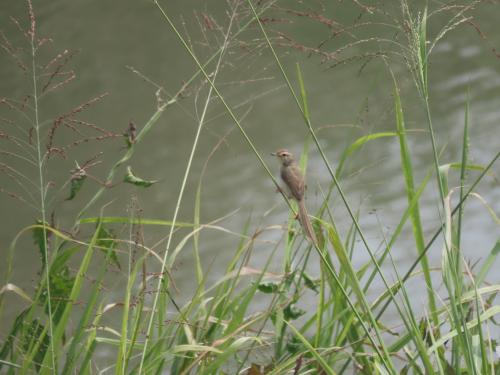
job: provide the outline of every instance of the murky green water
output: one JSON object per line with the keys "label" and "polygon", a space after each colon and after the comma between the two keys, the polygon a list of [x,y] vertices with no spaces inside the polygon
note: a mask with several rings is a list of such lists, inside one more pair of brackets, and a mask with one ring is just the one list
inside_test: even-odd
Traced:
{"label": "murky green water", "polygon": [[[156,108],[155,88],[126,67],[134,67],[173,95],[195,71],[195,66],[155,7],[148,1],[105,2],[88,0],[69,4],[64,1],[34,2],[39,32],[53,39],[53,51],[79,50],[70,65],[79,78],[42,103],[41,118],[51,119],[102,93],[110,94],[81,118],[118,133],[123,132],[132,120],[140,129]],[[434,50],[429,71],[431,106],[442,163],[459,162],[465,100],[469,90],[471,159],[478,164],[486,164],[499,149],[500,39],[497,26],[500,10],[498,5],[482,5],[473,13],[483,35],[470,25],[464,24],[441,40]],[[288,211],[269,178],[218,101],[212,98],[181,208],[179,220],[192,223],[196,188],[204,163],[222,136],[225,140],[209,160],[203,180],[201,214],[203,223],[231,214],[218,225],[240,232],[250,216],[250,233],[269,226],[285,224]],[[273,39],[294,87],[298,88],[294,63],[300,62],[307,90],[312,123],[332,165],[336,166],[342,151],[358,137],[374,132],[395,130],[391,79],[382,60],[377,57],[365,65],[357,61],[332,68],[330,62],[321,63],[321,57],[281,45],[289,43],[272,32]],[[217,82],[228,103],[234,108],[250,138],[267,163],[278,173],[278,164],[268,153],[284,146],[299,154],[308,133],[298,110],[257,30],[252,28],[241,34],[224,59]],[[108,191],[88,215],[97,215],[100,206],[109,203],[104,214],[128,216],[131,199],[136,196],[144,218],[171,219],[208,87],[198,79],[175,108],[170,106],[138,148],[130,164],[139,176],[161,181],[147,190],[121,184]],[[373,249],[380,247],[396,226],[406,206],[404,183],[399,164],[399,145],[395,139],[387,138],[369,144],[351,158],[341,182],[352,207],[361,210],[361,224]],[[228,24],[224,2],[187,1],[173,6],[168,10],[203,60],[222,42],[222,35],[211,29]],[[416,183],[420,183],[432,164],[432,153],[423,110],[410,75],[401,62],[390,63],[399,79],[407,127],[413,130],[410,137]],[[467,232],[463,240],[464,254],[473,262],[486,257],[500,234],[497,226],[477,198],[468,203],[465,221]],[[100,179],[123,151],[123,141],[99,142],[71,149],[67,159],[55,159],[50,179],[64,182],[77,159],[81,163],[101,151],[103,163],[92,171]],[[201,236],[201,254],[207,268],[211,269],[209,282],[217,279],[236,248],[239,237],[208,229]],[[283,11],[271,13],[276,16],[274,30],[281,30],[303,45],[316,47],[331,34],[327,26]],[[5,254],[14,235],[37,218],[35,212],[0,194],[3,221],[0,231],[1,251]],[[12,282],[30,291],[40,265],[37,252],[27,235],[16,251]],[[312,144],[308,172],[308,205],[311,212],[319,205],[330,181],[327,170]],[[0,59],[0,96],[23,98],[30,82],[4,52]],[[98,185],[88,181],[75,201],[61,202],[52,207],[61,227],[69,229],[81,203],[92,195]],[[195,281],[190,245],[182,252],[173,274],[179,289],[188,293]],[[425,233],[430,237],[438,226],[438,200],[434,181],[421,202]],[[6,15],[12,15],[25,22],[25,3],[5,0],[1,5],[1,27],[13,42],[22,42]],[[410,228],[391,252],[402,274],[416,256]],[[344,2],[335,2],[323,14],[345,25],[353,25],[360,15],[359,9]],[[488,178],[476,189],[495,212],[499,212],[500,195],[497,183]],[[345,236],[351,222],[339,199],[335,197],[330,204],[338,226]],[[355,31],[360,39],[375,35],[393,40],[402,38],[382,26],[372,25]],[[353,46],[345,56],[395,49],[387,41]],[[147,231],[146,244],[162,252],[168,229],[157,228]],[[251,264],[257,268],[266,259],[273,246],[263,240],[256,244]],[[347,36],[326,41],[322,50],[330,52],[352,41]],[[435,36],[447,16],[443,14],[430,23],[430,34]],[[431,265],[440,267],[440,244],[430,251]],[[366,250],[359,244],[354,258],[358,265],[368,260]],[[281,231],[272,230],[259,237],[267,241],[280,240]],[[5,175],[0,175],[0,184],[17,189]],[[63,145],[72,139],[70,133],[55,140]],[[284,2],[283,7],[301,9],[292,2]],[[425,299],[425,291],[415,286],[419,298]],[[275,270],[279,270],[280,253],[275,256]],[[450,186],[457,187],[456,172]],[[126,229],[118,235],[127,237]]]}

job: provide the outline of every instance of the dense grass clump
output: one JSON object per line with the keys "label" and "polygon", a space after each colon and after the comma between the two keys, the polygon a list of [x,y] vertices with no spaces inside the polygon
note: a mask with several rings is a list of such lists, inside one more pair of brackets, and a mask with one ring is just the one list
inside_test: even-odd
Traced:
{"label": "dense grass clump", "polygon": [[[29,0],[26,20],[12,19],[24,44],[13,45],[2,31],[0,41],[4,53],[21,73],[19,86],[27,91],[22,97],[0,97],[1,193],[31,210],[24,229],[15,235],[5,255],[5,272],[1,279],[0,316],[4,320],[7,299],[16,298],[23,302],[11,320],[7,335],[0,338],[0,367],[3,374],[39,373],[194,374],[499,374],[496,317],[500,312],[496,299],[500,286],[493,266],[500,248],[498,241],[487,257],[472,266],[461,250],[464,236],[475,236],[464,226],[465,204],[470,198],[482,199],[475,190],[487,178],[498,188],[494,167],[500,154],[496,150],[487,165],[472,164],[469,159],[469,100],[465,100],[461,138],[446,140],[460,145],[461,159],[444,163],[432,115],[432,86],[429,81],[430,59],[436,46],[452,30],[474,23],[471,14],[481,2],[413,8],[404,0],[391,12],[378,2],[368,5],[355,1],[351,5],[359,14],[359,20],[345,26],[328,17],[327,7],[310,8],[298,2],[289,6],[278,0],[261,1],[241,0],[228,1],[224,20],[199,12],[201,54],[195,50],[197,43],[179,27],[181,18],[157,0],[153,4],[169,32],[187,53],[181,57],[195,69],[173,95],[134,68],[129,69],[156,88],[155,110],[144,124],[123,126],[123,132],[113,132],[82,117],[108,95],[102,92],[61,114],[46,114],[44,103],[75,82],[76,74],[70,67],[74,51],[52,52],[56,42],[39,35],[33,3]],[[283,196],[290,209],[288,224],[279,228],[280,241],[270,241],[266,234],[277,227],[260,228],[250,219],[238,233],[221,225],[222,218],[206,223],[201,220],[202,193],[206,164],[197,180],[192,221],[179,221],[187,185],[192,183],[193,164],[211,106],[220,105],[261,170],[279,187],[268,161],[243,124],[246,114],[240,116],[217,80],[226,67],[233,67],[233,56],[250,51],[262,65],[273,64],[281,75],[278,84],[284,86],[308,132],[299,164],[306,169],[311,152],[319,155],[329,182],[322,188],[319,208],[311,215],[318,243],[314,245],[304,236],[295,218],[296,203]],[[291,72],[283,61],[294,53],[320,59],[326,77],[333,69],[346,65],[382,64],[391,88],[391,130],[366,134],[347,144],[338,161],[328,157],[310,111],[307,79],[298,63]],[[103,196],[120,184],[131,184],[144,191],[159,181],[145,179],[128,165],[143,140],[166,111],[190,94],[201,104],[182,179],[168,182],[179,188],[171,220],[151,219],[134,198],[127,203],[129,216],[108,216]],[[353,205],[344,185],[349,162],[360,149],[388,138],[398,146],[401,178],[406,200],[397,225],[384,235],[383,244],[372,244],[361,224],[367,212]],[[419,141],[428,143],[433,157],[424,178],[417,178],[400,81],[411,81],[425,117],[426,131]],[[238,236],[239,242],[215,282],[200,255],[205,230]],[[32,294],[11,281],[17,272],[12,265],[21,243],[31,236],[39,253],[40,266]],[[196,286],[189,296],[178,290],[172,273],[181,252],[193,250],[193,263],[184,271],[191,274]],[[325,26],[330,36],[315,46],[294,39],[294,22]],[[405,228],[411,228],[413,264],[407,270],[396,266],[393,255]],[[437,198],[433,229],[423,229],[422,195],[430,190]],[[55,208],[71,200],[78,208],[73,221],[60,223]],[[349,221],[348,229],[337,226],[332,210],[332,197],[338,197]],[[426,295],[427,306],[417,306],[407,285],[416,280]],[[256,244],[267,246],[260,269],[249,266]],[[161,246],[147,246],[148,228],[162,228]],[[120,156],[111,162],[102,156],[111,142],[119,144]],[[441,248],[441,265],[433,268],[427,255],[432,246]],[[59,181],[50,174],[57,168],[66,167],[72,162],[66,181]],[[108,275],[119,275],[121,282],[112,290],[107,288]],[[88,157],[73,163],[72,154],[88,147]],[[355,249],[367,255],[361,266],[353,260]],[[380,34],[365,36],[367,24],[381,28]],[[374,296],[371,290],[376,282],[383,286],[383,292]],[[437,21],[438,32],[430,36],[429,23]],[[489,215],[500,225],[494,210],[485,203]],[[84,185],[93,191],[89,197],[80,193]],[[332,51],[326,47],[331,40],[340,44]],[[270,270],[279,258],[281,272]],[[460,181],[458,187],[449,184],[450,176]],[[222,136],[206,162],[224,141]],[[445,285],[438,293],[437,281]],[[390,310],[390,325],[384,320]]]}

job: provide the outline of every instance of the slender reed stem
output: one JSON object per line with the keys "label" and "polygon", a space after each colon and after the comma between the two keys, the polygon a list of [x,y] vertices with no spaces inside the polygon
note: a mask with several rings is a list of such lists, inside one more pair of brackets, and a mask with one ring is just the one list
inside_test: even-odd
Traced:
{"label": "slender reed stem", "polygon": [[44,157],[42,151],[39,116],[37,80],[36,69],[36,58],[35,31],[36,23],[31,0],[28,0],[29,12],[31,24],[31,28],[29,33],[31,42],[32,70],[33,95],[34,107],[34,125],[36,141],[36,152],[38,171],[38,178],[40,197],[40,209],[42,220],[43,249],[45,261],[45,279],[47,292],[48,320],[50,339],[50,345],[52,368],[56,372],[56,364],[53,337],[53,321],[50,284],[50,272],[48,252],[47,234],[46,225],[46,209],[45,205],[46,191],[43,167],[44,167]]}
{"label": "slender reed stem", "polygon": [[[139,367],[139,373],[141,373],[147,351],[148,344],[155,314],[157,304],[161,293],[159,292],[164,279],[164,273],[166,266],[169,252],[177,218],[191,168],[192,163],[202,129],[205,122],[206,115],[213,91],[213,86],[211,85],[209,89],[202,113],[201,114],[191,150],[176,204],[164,255],[162,261],[162,265],[154,299],[146,333],[146,337]],[[228,40],[234,17],[233,13],[225,38],[222,50],[219,56],[213,76],[213,80],[216,78],[220,68],[223,56],[228,44]],[[155,0],[155,4],[158,5],[158,4]]]}

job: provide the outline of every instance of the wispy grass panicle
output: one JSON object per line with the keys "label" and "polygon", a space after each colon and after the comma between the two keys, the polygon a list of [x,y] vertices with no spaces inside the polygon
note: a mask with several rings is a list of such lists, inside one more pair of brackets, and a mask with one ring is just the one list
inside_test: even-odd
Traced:
{"label": "wispy grass panicle", "polygon": [[[48,96],[63,95],[62,90],[75,79],[76,75],[70,64],[75,53],[67,50],[58,53],[52,39],[40,35],[32,0],[27,0],[26,21],[11,17],[10,20],[19,34],[11,38],[2,31],[0,41],[4,55],[19,68],[14,77],[19,80],[18,87],[28,90],[14,97],[5,96],[0,99],[1,127],[0,163],[2,176],[9,176],[0,183],[0,191],[31,208],[37,224],[24,229],[32,231],[41,256],[40,281],[30,305],[18,317],[21,325],[11,333],[18,340],[25,342],[20,352],[21,356],[16,356],[13,341],[4,342],[2,349],[3,357],[10,352],[14,359],[20,358],[21,373],[28,371],[34,365],[41,372],[58,372],[59,355],[58,350],[65,339],[65,313],[70,305],[61,301],[71,297],[70,291],[76,284],[58,254],[63,236],[55,227],[57,221],[55,209],[56,204],[61,204],[68,195],[67,186],[76,180],[73,174],[70,179],[57,179],[52,172],[52,160],[54,155],[70,158],[69,148],[84,144],[123,136],[106,130],[79,117],[84,112],[96,104],[103,96],[97,97],[73,108],[65,114],[51,117],[47,102]],[[15,249],[14,245],[10,250],[5,284],[10,280],[12,269],[11,265]],[[86,171],[95,164],[82,162],[83,166],[79,171]],[[72,139],[66,144],[58,144],[57,139]],[[58,136],[64,130],[73,137]],[[73,188],[69,198],[74,199],[77,190]],[[3,302],[3,292],[0,297],[0,310]],[[80,172],[80,182],[83,176]]]}
{"label": "wispy grass panicle", "polygon": [[[33,206],[35,202],[40,203],[38,199],[33,199],[33,189],[22,180],[30,180],[33,173],[37,174],[39,189],[45,205],[44,209],[46,213],[53,209],[53,203],[62,201],[67,192],[62,190],[69,184],[68,180],[57,180],[51,172],[50,159],[56,156],[71,160],[71,150],[76,147],[112,139],[122,139],[123,135],[103,128],[96,124],[85,120],[82,116],[109,94],[100,94],[61,114],[51,115],[54,109],[48,107],[48,97],[62,95],[66,86],[75,82],[76,73],[70,65],[77,52],[66,49],[59,53],[52,39],[39,36],[36,27],[36,18],[32,4],[29,0],[27,12],[29,24],[26,28],[21,22],[11,17],[21,35],[15,38],[16,45],[2,32],[2,46],[4,51],[20,68],[21,72],[16,77],[19,81],[19,87],[24,87],[31,83],[31,90],[16,97],[0,97],[0,105],[2,128],[0,132],[2,140],[2,164],[6,166],[4,172],[12,171],[11,176],[24,191],[14,195]],[[1,186],[2,190],[9,194],[7,187]],[[28,69],[30,73],[29,80],[26,74]]]}

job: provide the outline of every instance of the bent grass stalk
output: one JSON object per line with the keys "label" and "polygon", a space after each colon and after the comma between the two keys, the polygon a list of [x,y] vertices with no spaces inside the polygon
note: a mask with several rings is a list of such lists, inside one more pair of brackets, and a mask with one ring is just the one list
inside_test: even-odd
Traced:
{"label": "bent grass stalk", "polygon": [[[194,156],[203,126],[205,118],[211,98],[212,98],[213,86],[210,86],[201,116],[198,125],[189,157],[180,189],[172,221],[172,225],[169,233],[161,268],[160,274],[157,285],[157,291],[155,294],[151,310],[151,314],[146,331],[146,336],[144,344],[144,347],[139,366],[139,373],[141,373],[146,355],[153,322],[156,312],[156,308],[159,299],[161,286],[164,280],[163,276],[166,265],[175,226],[181,203]],[[217,77],[228,41],[233,20],[235,14],[233,13],[218,60],[216,66],[213,76],[213,80]]]}
{"label": "bent grass stalk", "polygon": [[[413,168],[406,136],[406,130],[404,117],[399,90],[396,79],[391,69],[390,71],[391,75],[393,79],[396,117],[396,126],[400,144],[401,163],[404,176],[408,203],[410,204],[415,196],[415,192],[413,172]],[[434,290],[430,273],[428,258],[425,255],[422,259],[422,266],[428,293],[428,297],[431,317],[434,325],[438,327],[439,321],[436,312],[437,307],[434,295]],[[416,247],[419,254],[423,253],[424,247],[424,238],[418,199],[410,212],[410,216],[412,224]]]}
{"label": "bent grass stalk", "polygon": [[[156,111],[140,130],[137,135],[136,141],[132,144],[123,157],[116,162],[111,169],[105,181],[111,183],[119,167],[127,162],[133,156],[135,149],[135,145],[143,139],[158,120],[166,109],[177,102],[181,96],[184,90],[188,87],[202,74],[202,70],[197,70],[181,87],[172,97],[172,98],[158,107]],[[99,198],[104,192],[106,190],[106,186],[102,186],[92,197],[77,215],[77,225],[78,223],[78,219],[81,219],[91,206],[96,203]],[[218,50],[209,57],[202,66],[205,68],[222,53],[222,45]],[[253,21],[251,20],[240,26],[238,30],[231,36],[235,38],[247,29]],[[274,2],[272,2],[264,7],[263,11],[271,7]]]}
{"label": "bent grass stalk", "polygon": [[[251,0],[247,0],[261,31],[268,45],[284,79],[295,102],[305,121],[307,127],[328,170],[330,175],[338,190],[342,200],[357,230],[370,257],[385,285],[388,287],[388,283],[385,278],[375,257],[352,210],[331,166],[319,142],[305,109],[301,106],[297,96],[279,59],[256,12]],[[378,354],[387,370],[395,373],[395,370],[391,362],[383,340],[382,339],[374,318],[364,298],[363,292],[359,296],[363,304],[366,312],[377,336],[384,355]],[[378,352],[378,348],[374,342],[376,352]],[[394,303],[397,303],[391,294]],[[321,251],[317,249],[319,253],[321,257]],[[353,281],[357,281],[355,277]]]}
{"label": "bent grass stalk", "polygon": [[[228,113],[237,126],[245,140],[277,187],[278,185],[276,180],[245,131],[221,94],[205,70],[175,26],[165,10],[156,0],[155,4],[159,9],[163,16],[170,26],[182,44],[194,61],[212,87],[226,109]],[[319,254],[324,262],[331,275],[335,280],[345,296],[352,309],[358,317],[360,323],[373,345],[375,350],[383,361],[387,369],[393,368],[392,364],[386,351],[384,343],[381,337],[374,319],[370,319],[373,327],[378,337],[379,343],[383,350],[385,355],[380,354],[378,345],[373,340],[361,316],[350,299],[347,293],[340,282],[337,276],[322,254],[318,249]],[[254,16],[258,21],[258,16],[252,5]],[[368,309],[366,312],[369,317],[371,313]],[[290,203],[285,195],[283,195],[289,205]],[[395,372],[394,368],[392,372]]]}

